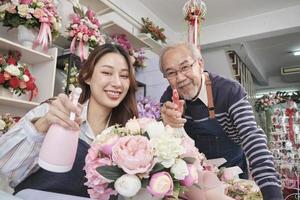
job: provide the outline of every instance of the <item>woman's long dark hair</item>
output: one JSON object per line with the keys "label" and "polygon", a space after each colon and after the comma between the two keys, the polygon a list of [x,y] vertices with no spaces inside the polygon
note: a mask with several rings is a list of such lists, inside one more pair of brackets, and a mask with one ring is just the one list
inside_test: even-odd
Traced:
{"label": "woman's long dark hair", "polygon": [[90,98],[91,94],[90,86],[85,82],[91,78],[96,64],[103,56],[109,53],[117,53],[123,56],[128,66],[129,76],[130,86],[129,84],[129,89],[124,99],[120,103],[117,107],[113,108],[109,124],[109,126],[116,124],[119,124],[124,126],[127,121],[135,116],[138,117],[137,105],[135,95],[136,90],[137,92],[137,84],[135,79],[134,70],[130,61],[129,54],[121,46],[107,43],[96,48],[91,52],[88,58],[84,64],[81,68],[78,77],[80,85],[82,89],[82,93],[79,102],[82,103],[86,102]]}

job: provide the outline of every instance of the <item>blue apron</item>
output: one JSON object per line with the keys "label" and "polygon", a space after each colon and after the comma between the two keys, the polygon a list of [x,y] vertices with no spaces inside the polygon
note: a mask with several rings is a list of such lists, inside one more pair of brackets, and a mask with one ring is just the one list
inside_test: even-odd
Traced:
{"label": "blue apron", "polygon": [[[214,109],[215,110],[213,101],[211,83],[208,74],[205,74],[206,80],[205,82],[207,91],[208,103],[208,107],[209,119],[202,121],[196,121],[188,118],[184,128],[188,134],[195,142],[196,147],[198,148],[200,152],[204,153],[208,159],[224,158],[228,161],[220,167],[227,167],[238,166],[242,169],[243,173],[238,177],[248,179],[248,168],[246,158],[243,150],[240,145],[234,143],[227,135],[215,117]],[[197,104],[202,103],[198,98],[195,102],[187,102],[187,111],[192,118],[197,114],[193,114],[193,110],[195,113],[199,107]],[[197,105],[193,108],[193,104]]]}
{"label": "blue apron", "polygon": [[52,192],[72,195],[85,197],[89,197],[87,191],[88,187],[83,184],[88,180],[85,177],[85,172],[83,168],[85,164],[85,158],[90,147],[87,143],[82,140],[79,140],[75,161],[72,170],[66,173],[56,173],[45,170],[41,168],[36,172],[27,177],[27,178],[15,187],[15,193],[27,188],[39,190]]}

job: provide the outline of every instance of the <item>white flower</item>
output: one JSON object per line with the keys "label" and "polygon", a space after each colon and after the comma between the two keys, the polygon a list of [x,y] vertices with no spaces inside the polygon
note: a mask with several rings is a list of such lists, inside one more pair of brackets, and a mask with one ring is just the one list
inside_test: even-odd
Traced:
{"label": "white flower", "polygon": [[132,197],[136,195],[141,188],[141,182],[139,178],[135,175],[132,175],[127,174],[123,175],[115,181],[114,186],[116,191],[121,195],[125,197]]}
{"label": "white flower", "polygon": [[187,164],[184,160],[180,159],[176,159],[175,164],[171,167],[171,171],[174,175],[174,177],[178,180],[182,180],[189,174],[189,170],[188,169]]}
{"label": "white flower", "polygon": [[158,137],[154,138],[150,140],[151,143],[154,148],[154,153],[157,158],[158,162],[162,162],[161,163],[164,167],[169,168],[175,163],[175,159],[184,153],[185,153],[185,149],[184,148],[181,144],[181,139],[173,137],[168,134],[162,134]]}
{"label": "white flower", "polygon": [[10,3],[6,3],[0,6],[0,11],[1,13],[5,11],[5,10],[9,10],[8,9],[11,4]]}
{"label": "white flower", "polygon": [[8,65],[5,69],[5,71],[11,75],[15,76],[19,76],[21,72],[20,71],[17,66],[13,65]]}
{"label": "white flower", "polygon": [[26,17],[28,13],[28,10],[29,8],[27,4],[20,4],[19,6],[18,4],[18,9],[17,9],[19,14],[23,17]]}
{"label": "white flower", "polygon": [[44,3],[40,1],[38,1],[37,4],[38,7],[40,8],[44,7]]}
{"label": "white flower", "polygon": [[131,133],[139,133],[141,129],[141,128],[137,119],[135,118],[128,120],[125,126],[126,129],[130,130]]}
{"label": "white flower", "polygon": [[4,129],[6,125],[5,120],[4,122],[1,118],[0,120],[0,130],[4,130]]}
{"label": "white flower", "polygon": [[30,80],[28,76],[24,74],[22,77],[24,81],[24,82],[28,82]]}
{"label": "white flower", "polygon": [[90,40],[95,41],[96,41],[96,38],[93,34],[90,38]]}
{"label": "white flower", "polygon": [[158,137],[163,134],[165,133],[165,129],[164,125],[161,121],[159,122],[158,122],[155,121],[150,123],[146,126],[145,131],[147,131],[148,135],[149,135],[150,139]]}

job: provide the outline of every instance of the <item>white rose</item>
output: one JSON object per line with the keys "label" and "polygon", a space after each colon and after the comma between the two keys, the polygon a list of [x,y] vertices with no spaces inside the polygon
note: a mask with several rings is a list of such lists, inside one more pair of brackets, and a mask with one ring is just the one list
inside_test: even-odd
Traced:
{"label": "white rose", "polygon": [[181,159],[177,159],[175,162],[175,164],[171,167],[171,171],[174,175],[174,177],[178,180],[183,180],[189,173],[188,167],[185,161]]}
{"label": "white rose", "polygon": [[0,120],[0,130],[4,130],[4,129],[6,125],[5,120],[4,122],[1,118]]}
{"label": "white rose", "polygon": [[22,77],[24,81],[24,82],[28,82],[30,80],[28,76],[24,74]]}
{"label": "white rose", "polygon": [[6,3],[0,6],[0,12],[3,12],[7,10],[11,4],[10,3]]}
{"label": "white rose", "polygon": [[148,135],[149,135],[150,139],[155,138],[165,133],[165,129],[164,125],[161,121],[159,122],[158,122],[155,121],[150,123],[146,126],[145,131],[147,131]]}
{"label": "white rose", "polygon": [[127,174],[123,175],[115,181],[114,186],[116,191],[121,195],[125,197],[132,197],[136,195],[141,188],[141,182],[139,178],[135,175],[132,175]]}
{"label": "white rose", "polygon": [[38,1],[37,4],[38,7],[40,8],[44,7],[44,3],[40,1]]}
{"label": "white rose", "polygon": [[128,120],[126,124],[125,123],[125,128],[131,131],[129,132],[131,133],[139,133],[141,129],[141,128],[139,124],[137,119],[135,118]]}
{"label": "white rose", "polygon": [[18,9],[17,9],[19,14],[23,17],[26,17],[28,13],[28,10],[29,8],[27,4],[20,4],[19,6],[18,4]]}
{"label": "white rose", "polygon": [[15,76],[19,76],[21,72],[20,71],[17,66],[13,65],[8,65],[5,69],[5,71],[11,75]]}
{"label": "white rose", "polygon": [[90,38],[90,40],[95,41],[96,41],[96,38],[93,34]]}

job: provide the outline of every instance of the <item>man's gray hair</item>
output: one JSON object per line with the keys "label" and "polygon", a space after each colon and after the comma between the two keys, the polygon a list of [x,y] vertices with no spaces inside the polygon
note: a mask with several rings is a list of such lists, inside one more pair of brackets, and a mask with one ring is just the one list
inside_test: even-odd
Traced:
{"label": "man's gray hair", "polygon": [[179,43],[171,45],[168,46],[164,48],[161,52],[159,62],[160,71],[163,73],[164,73],[163,68],[163,58],[166,53],[170,50],[171,50],[180,46],[184,46],[185,47],[189,50],[190,50],[192,58],[196,60],[198,60],[202,59],[202,55],[200,51],[197,47],[196,45],[190,43],[182,42],[184,43]]}

